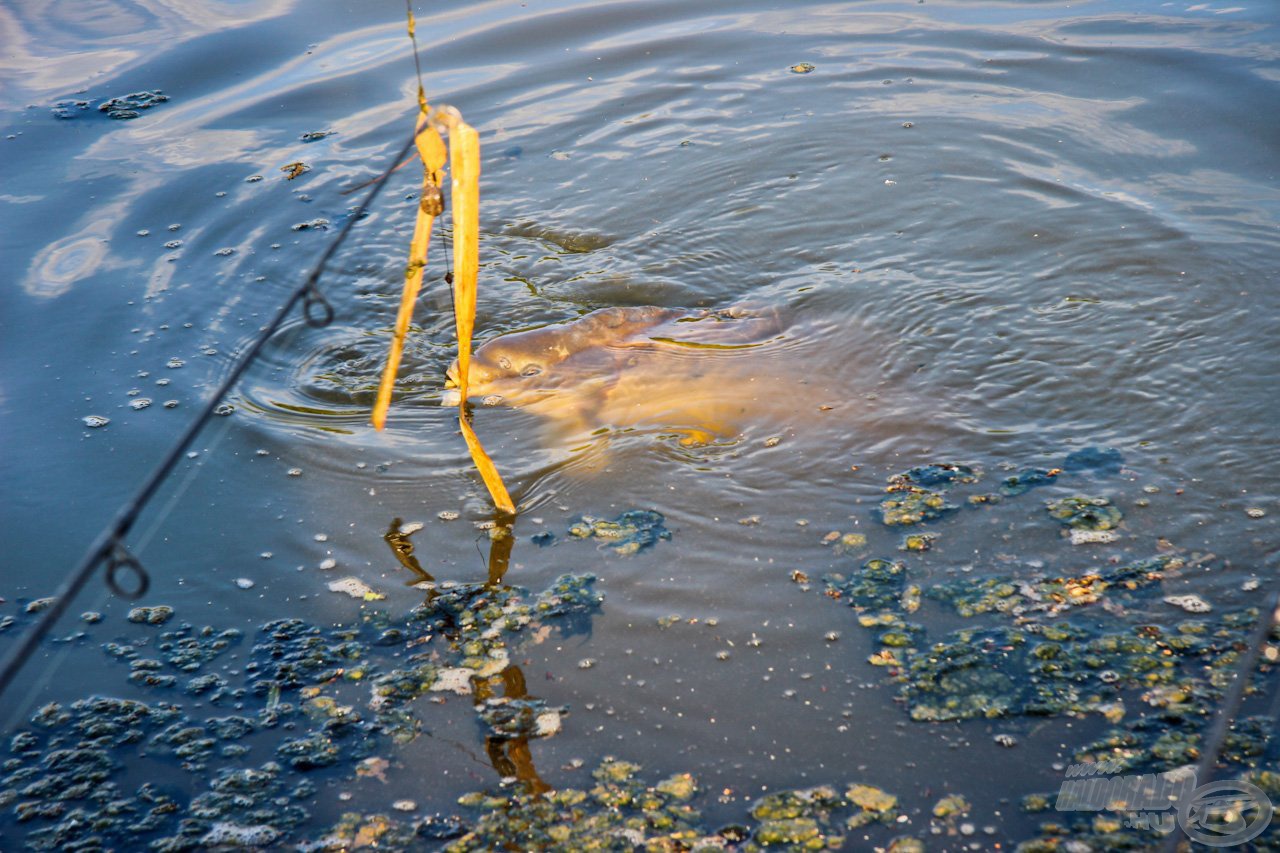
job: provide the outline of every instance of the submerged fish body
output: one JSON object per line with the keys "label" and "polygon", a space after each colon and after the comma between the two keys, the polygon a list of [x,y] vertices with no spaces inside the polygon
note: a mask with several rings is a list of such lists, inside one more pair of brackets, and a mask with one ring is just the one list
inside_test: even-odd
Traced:
{"label": "submerged fish body", "polygon": [[[572,322],[502,335],[476,349],[469,374],[469,395],[539,414],[562,438],[598,433],[602,429],[648,428],[680,434],[686,444],[736,439],[748,425],[764,422],[774,425],[795,419],[794,405],[807,405],[824,392],[818,382],[786,370],[787,359],[779,359],[778,344],[786,339],[776,312],[700,311],[643,306],[600,309]],[[450,369],[450,385],[456,385],[457,362]]]}

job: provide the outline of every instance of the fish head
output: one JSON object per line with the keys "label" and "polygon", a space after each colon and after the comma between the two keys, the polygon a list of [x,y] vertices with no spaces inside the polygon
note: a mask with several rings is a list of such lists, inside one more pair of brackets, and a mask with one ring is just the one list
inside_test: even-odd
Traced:
{"label": "fish head", "polygon": [[[524,405],[541,400],[588,378],[593,370],[606,369],[610,348],[682,312],[650,306],[600,309],[573,321],[498,336],[481,345],[472,355],[468,376],[468,396],[499,397],[504,405]],[[456,388],[460,385],[459,366],[455,359],[446,373],[446,388]],[[564,368],[566,361],[577,369]]]}

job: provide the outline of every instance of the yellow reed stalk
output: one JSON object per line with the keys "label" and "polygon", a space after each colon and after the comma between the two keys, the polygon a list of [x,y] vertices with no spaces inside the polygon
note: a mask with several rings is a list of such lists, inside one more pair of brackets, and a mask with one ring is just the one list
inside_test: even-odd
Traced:
{"label": "yellow reed stalk", "polygon": [[[430,119],[423,101],[415,139],[424,167],[424,181],[395,328],[371,418],[376,430],[384,427],[412,313],[421,286],[433,223],[442,210],[441,173],[448,156],[452,178],[454,257],[454,310],[458,345],[459,423],[471,456],[498,510],[514,516],[515,507],[497,470],[468,421],[466,405],[477,293],[478,267],[480,145],[477,132],[458,117],[456,111],[445,108],[440,118],[450,137],[448,150]],[[411,36],[414,23],[410,15]]]}
{"label": "yellow reed stalk", "polygon": [[473,460],[497,508],[506,513],[515,514],[514,505],[498,472],[467,420],[466,401],[468,397],[469,369],[477,294],[478,264],[480,145],[476,129],[458,120],[450,129],[450,158],[452,189],[454,257],[454,308],[458,348],[459,423]]}
{"label": "yellow reed stalk", "polygon": [[424,167],[424,178],[401,299],[389,353],[381,379],[371,419],[377,430],[383,430],[402,356],[404,342],[412,317],[413,309],[421,287],[434,220],[442,211],[441,174],[446,158],[445,145],[438,132],[427,120],[426,111],[420,115],[416,132],[416,145]]}

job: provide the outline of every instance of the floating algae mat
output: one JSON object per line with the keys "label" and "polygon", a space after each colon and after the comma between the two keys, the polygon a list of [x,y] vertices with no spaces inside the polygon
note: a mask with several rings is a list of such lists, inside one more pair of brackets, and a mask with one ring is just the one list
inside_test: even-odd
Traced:
{"label": "floating algae mat", "polygon": [[[130,643],[106,642],[102,652],[121,666],[122,676],[154,693],[152,701],[93,696],[65,705],[51,703],[37,710],[26,727],[11,736],[0,782],[0,802],[20,823],[27,848],[65,850],[118,849],[189,850],[220,846],[263,847],[299,841],[317,788],[307,774],[332,766],[356,770],[391,743],[412,740],[423,732],[412,701],[431,692],[483,693],[510,668],[511,649],[543,626],[567,628],[575,618],[589,618],[603,598],[592,590],[592,576],[565,576],[535,597],[515,588],[475,584],[443,584],[402,620],[369,610],[360,624],[323,628],[295,619],[280,619],[262,626],[255,637],[185,624],[164,632],[173,612],[163,607],[135,610],[129,619],[160,633]],[[478,722],[494,738],[505,740],[554,735],[560,709],[514,696],[509,703],[490,698],[476,706]],[[194,797],[181,797],[151,782],[126,788],[121,780],[149,762],[175,763],[208,786]],[[251,642],[249,661],[242,669],[204,672],[229,650]],[[456,824],[432,821],[435,832]]]}
{"label": "floating algae mat", "polygon": [[[1255,606],[1169,623],[1149,619],[1161,602],[1206,615],[1210,607],[1183,607],[1184,596],[1162,596],[1160,584],[1193,568],[1184,557],[1164,554],[1122,563],[1115,557],[1108,564],[1063,577],[1035,569],[938,580],[905,561],[871,557],[852,569],[826,575],[823,594],[854,609],[859,625],[872,631],[880,648],[867,659],[898,687],[898,699],[914,722],[929,722],[1024,717],[1099,716],[1111,725],[1098,740],[1080,746],[1071,754],[1078,768],[1096,767],[1101,774],[1177,774],[1200,761],[1203,737],[1248,646],[1260,611]],[[888,527],[927,524],[961,509],[953,499],[955,486],[977,483],[981,476],[959,465],[919,467],[892,477],[875,515]],[[1148,847],[1162,838],[1154,816],[1132,818],[1101,809],[1059,813],[1019,850],[1061,850],[1067,842],[1089,843],[1093,850]],[[1266,714],[1238,717],[1220,758],[1231,770],[1218,778],[1240,777],[1275,799],[1280,792],[1280,777],[1266,768],[1276,723],[1273,706]],[[1109,498],[1077,494],[1043,502],[1048,517],[1066,528],[1072,545],[1114,542],[1124,514]],[[966,503],[977,510],[1055,482],[1065,472],[1115,473],[1121,466],[1115,453],[1090,450],[1070,455],[1060,469],[1026,469],[1004,480],[997,494],[972,494]],[[923,599],[974,625],[933,636],[917,621]],[[1054,793],[1025,796],[1022,808],[1031,813],[1053,809]],[[1261,666],[1262,674],[1273,673],[1280,628],[1275,628]],[[854,549],[835,550],[848,563],[867,552],[865,539]],[[926,551],[932,542],[913,546],[909,536],[898,551]],[[1280,836],[1274,828],[1254,842],[1276,844]],[[1254,687],[1264,696],[1269,688],[1259,677]],[[996,740],[1012,747],[1017,740],[1005,734]],[[844,539],[837,532],[827,536],[831,543]]]}
{"label": "floating algae mat", "polygon": [[[588,630],[604,603],[590,574],[566,574],[537,594],[501,584],[425,583],[427,601],[399,618],[367,603],[358,623],[323,626],[281,617],[247,633],[193,625],[164,605],[132,609],[127,630],[95,650],[142,699],[98,696],[43,706],[9,740],[0,785],[1,833],[32,849],[393,849],[809,850],[875,846],[887,850],[957,849],[984,823],[971,804],[979,791],[902,789],[848,767],[825,769],[815,785],[761,791],[728,820],[694,766],[654,772],[633,760],[623,739],[592,759],[587,784],[562,785],[559,774],[534,769],[529,744],[579,724],[570,705],[532,694],[520,665],[530,645]],[[1064,756],[1075,764],[1127,775],[1175,771],[1199,760],[1204,730],[1246,645],[1258,611],[1225,606],[1192,616],[1165,603],[1165,586],[1199,565],[1179,552],[1099,561],[1096,551],[1058,539],[1066,556],[1090,567],[1068,572],[1010,561],[991,571],[937,573],[957,526],[1016,511],[1051,538],[1075,524],[1124,530],[1120,501],[1104,489],[1107,469],[1023,468],[989,493],[983,472],[967,466],[936,463],[889,478],[887,497],[936,496],[949,509],[904,523],[873,506],[864,533],[830,533],[801,556],[830,566],[821,585],[796,572],[807,608],[842,607],[875,643],[871,656],[847,663],[860,678],[887,686],[902,709],[901,726],[984,726],[990,721],[1083,718],[1094,722]],[[322,785],[382,775],[399,746],[432,734],[424,718],[426,706],[443,701],[470,717],[493,767],[457,802],[402,803],[368,811],[317,805]],[[1040,823],[1023,850],[1055,850],[1084,839],[1099,849],[1149,846],[1158,837],[1107,812],[1057,812],[1054,791],[1023,791],[1019,811]],[[673,547],[664,517],[654,510],[631,510],[615,516],[587,515],[569,522],[556,556],[591,556],[590,542],[611,562],[641,553],[660,562]],[[1241,715],[1222,755],[1230,770],[1277,797],[1272,718],[1254,707]],[[173,777],[176,766],[189,782],[185,789],[147,779]],[[914,536],[936,547],[900,547]],[[984,847],[999,829],[978,835]]]}

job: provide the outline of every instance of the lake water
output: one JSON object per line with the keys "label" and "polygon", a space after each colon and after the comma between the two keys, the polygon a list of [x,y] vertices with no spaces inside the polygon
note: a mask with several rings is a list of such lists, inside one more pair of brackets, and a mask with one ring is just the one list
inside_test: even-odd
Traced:
{"label": "lake water", "polygon": [[[453,3],[415,9],[425,91],[479,129],[483,150],[479,340],[620,305],[780,311],[783,335],[751,369],[772,379],[730,438],[689,446],[668,430],[598,423],[571,442],[519,408],[477,406],[474,423],[521,507],[505,582],[537,594],[564,574],[594,574],[603,604],[569,623],[551,616],[513,640],[503,688],[569,710],[555,736],[490,740],[469,696],[434,690],[405,703],[421,730],[411,739],[376,727],[366,680],[426,651],[440,668],[460,663],[448,628],[380,634],[428,597],[387,543],[411,543],[422,570],[445,584],[486,580],[492,512],[441,390],[454,349],[439,232],[387,431],[375,433],[367,417],[398,302],[421,176],[416,161],[397,172],[320,281],[338,319],[322,330],[291,319],[206,428],[128,539],[153,581],[142,603],[174,608],[163,627],[128,622],[129,607],[92,581],[4,699],[6,741],[44,707],[96,695],[175,704],[190,724],[237,713],[260,720],[251,733],[185,755],[161,714],[92,781],[130,799],[150,779],[178,805],[133,837],[167,838],[217,774],[276,760],[289,816],[253,843],[277,845],[322,837],[347,813],[387,815],[411,830],[432,814],[480,820],[459,795],[533,785],[586,789],[605,755],[640,764],[647,785],[687,771],[697,778],[698,833],[768,820],[754,802],[778,791],[866,783],[899,797],[885,823],[839,831],[854,849],[910,835],[944,850],[1023,842],[1070,815],[1024,811],[1024,795],[1057,792],[1067,767],[1116,730],[1194,736],[1217,701],[1210,673],[1232,663],[1229,615],[1258,604],[1277,571],[1280,337],[1280,13],[1270,4],[588,2]],[[9,283],[0,299],[0,467],[5,483],[0,650],[36,621],[29,604],[51,594],[322,252],[412,128],[416,82],[403,5],[224,1],[19,3],[0,8],[0,255]],[[991,630],[982,668],[1025,682],[1007,631],[1077,621],[1084,632],[1177,632],[1190,616],[1166,596],[1198,595],[1224,647],[1179,659],[1180,675],[1072,681],[1080,697],[1036,710],[968,684],[985,711],[932,722],[910,666],[957,629]],[[341,675],[254,693],[261,625],[277,619],[362,627],[366,652]],[[960,582],[1004,578],[1032,609],[1045,603],[1042,579],[1087,576],[1158,556],[1160,576],[1057,616],[996,610],[966,617],[947,603]],[[887,648],[822,577],[860,578],[872,557],[904,563],[889,610],[916,626],[895,667],[868,663]],[[59,766],[32,753],[4,769],[2,845],[62,844],[90,833],[37,836],[84,800],[17,821],[21,804],[54,799],[23,787]],[[978,480],[917,471],[914,487],[943,495],[956,509],[921,525],[884,525],[880,505],[891,475],[942,462],[973,469]],[[1076,496],[1106,499],[1123,514],[1113,541],[1072,545],[1045,504]],[[280,745],[334,719],[315,696],[350,704],[364,718],[353,735],[330,729],[339,758],[314,769],[291,767]],[[638,549],[569,534],[580,518],[613,519],[633,509],[658,512],[669,535]],[[169,653],[207,625],[245,638],[198,669],[224,685],[192,687]],[[207,846],[214,823],[264,826],[270,813],[224,809],[185,830]],[[696,355],[686,360],[728,390],[747,380],[736,367]],[[1126,771],[1149,772],[1195,759],[1146,746]],[[112,99],[160,91],[151,99],[129,119],[98,109]],[[358,600],[327,586],[354,577],[382,599]],[[689,379],[676,367],[647,379],[669,394]],[[1049,482],[1028,493],[1004,481],[1035,469]],[[912,533],[937,533],[927,551],[901,550]],[[414,841],[383,844],[431,848],[446,843],[422,829]],[[46,711],[45,750],[67,725]],[[120,822],[101,830],[109,848],[128,836]],[[947,794],[963,795],[966,809],[933,809]],[[1275,769],[1273,745],[1251,761]]]}

